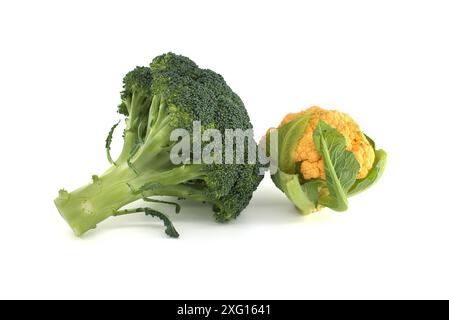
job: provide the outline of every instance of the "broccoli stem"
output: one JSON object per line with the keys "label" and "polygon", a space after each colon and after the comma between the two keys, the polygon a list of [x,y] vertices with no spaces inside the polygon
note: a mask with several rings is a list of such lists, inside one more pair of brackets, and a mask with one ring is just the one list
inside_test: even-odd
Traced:
{"label": "broccoli stem", "polygon": [[[60,195],[55,201],[56,207],[78,237],[89,230],[94,229],[99,223],[112,216],[116,216],[118,211],[126,205],[143,198],[156,195],[167,196],[174,196],[206,201],[203,190],[188,184],[190,180],[201,178],[204,174],[202,166],[185,166],[148,170],[143,174],[137,175],[126,163],[118,166],[113,166],[100,177],[94,176],[93,182],[70,193],[64,190],[60,191]],[[158,162],[156,157],[155,162]]]}
{"label": "broccoli stem", "polygon": [[103,176],[94,179],[92,183],[82,187],[70,193],[62,190],[59,197],[55,200],[55,204],[60,213],[78,237],[87,231],[96,227],[96,225],[111,216],[119,209],[125,205],[135,201],[141,197],[133,193],[128,184],[128,182],[134,178],[133,172],[124,166],[110,168]]}
{"label": "broccoli stem", "polygon": [[139,124],[141,123],[140,115],[141,109],[145,110],[147,106],[149,108],[151,102],[149,98],[146,96],[138,93],[134,93],[132,98],[126,100],[125,103],[129,111],[129,116],[126,121],[126,125],[124,139],[124,145],[121,153],[119,157],[116,162],[116,164],[122,164],[127,162],[129,156],[135,145],[138,140],[139,128]]}
{"label": "broccoli stem", "polygon": [[137,132],[131,131],[131,129],[126,129],[126,133],[124,139],[124,143],[122,151],[120,155],[116,161],[114,162],[118,165],[120,165],[126,162],[129,155],[133,149],[134,147],[137,136]]}

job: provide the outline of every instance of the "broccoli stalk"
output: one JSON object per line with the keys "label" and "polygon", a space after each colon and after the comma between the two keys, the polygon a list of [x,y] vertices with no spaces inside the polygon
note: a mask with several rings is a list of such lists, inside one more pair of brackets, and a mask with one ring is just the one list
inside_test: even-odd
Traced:
{"label": "broccoli stalk", "polygon": [[169,219],[163,213],[147,208],[123,210],[124,206],[140,199],[155,202],[147,197],[156,196],[172,196],[212,203],[217,221],[226,221],[236,217],[248,203],[254,190],[262,179],[255,164],[232,165],[216,164],[173,164],[170,158],[170,152],[176,141],[170,141],[170,133],[177,128],[183,128],[192,134],[192,122],[198,120],[203,122],[205,127],[213,127],[222,129],[241,127],[245,129],[251,126],[243,104],[225,83],[221,77],[209,70],[201,70],[189,59],[171,54],[166,54],[155,59],[150,68],[138,67],[125,76],[122,102],[119,106],[119,112],[127,116],[122,152],[115,162],[109,152],[113,132],[117,125],[114,125],[106,140],[107,157],[112,166],[101,176],[94,176],[91,183],[72,192],[61,190],[59,196],[55,201],[56,207],[78,237],[109,217],[141,212],[163,220],[168,235],[174,237],[179,236]]}
{"label": "broccoli stalk", "polygon": [[56,206],[61,214],[70,226],[76,235],[79,236],[91,229],[95,228],[97,224],[109,217],[114,215],[117,210],[129,203],[139,199],[139,195],[135,194],[129,187],[126,181],[132,180],[132,173],[124,166],[122,167],[113,167],[106,173],[100,177],[95,176],[91,184],[84,186],[70,193],[64,190],[59,191],[59,196],[55,201]]}

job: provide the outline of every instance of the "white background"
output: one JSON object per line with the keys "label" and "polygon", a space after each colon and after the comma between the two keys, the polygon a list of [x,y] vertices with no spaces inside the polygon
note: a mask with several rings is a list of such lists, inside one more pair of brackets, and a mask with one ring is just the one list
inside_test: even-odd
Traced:
{"label": "white background", "polygon": [[[310,298],[449,298],[449,229],[447,152],[449,93],[449,10],[445,1],[226,1],[2,1],[0,5],[1,172],[0,195],[0,298],[212,298],[289,299]],[[200,65],[221,73],[246,104],[258,140],[268,127],[277,125],[285,114],[315,105],[349,112],[375,141],[390,154],[384,178],[372,189],[350,200],[350,209],[343,214],[326,210],[306,217],[300,216],[267,176],[249,206],[236,221],[223,225],[215,223],[210,210],[205,206],[189,203],[175,218],[170,207],[162,207],[169,213],[182,236],[177,240],[166,238],[159,221],[141,215],[111,219],[81,239],[75,238],[52,204],[59,188],[73,189],[89,181],[91,174],[99,174],[108,167],[104,150],[104,139],[110,127],[119,117],[116,111],[123,74],[137,65],[148,65],[152,58],[168,50],[188,56]],[[114,146],[117,153],[120,143],[118,135]]]}

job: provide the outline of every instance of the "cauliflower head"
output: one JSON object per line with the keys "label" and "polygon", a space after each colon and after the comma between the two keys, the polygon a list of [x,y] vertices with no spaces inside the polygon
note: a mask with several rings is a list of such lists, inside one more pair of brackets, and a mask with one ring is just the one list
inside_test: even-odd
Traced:
{"label": "cauliflower head", "polygon": [[292,152],[295,162],[300,163],[300,171],[304,179],[308,180],[318,178],[325,180],[325,172],[323,160],[314,143],[313,138],[313,133],[319,121],[322,120],[342,134],[346,140],[347,150],[353,153],[360,166],[360,169],[357,175],[357,179],[362,179],[366,177],[373,166],[375,159],[375,151],[361,130],[358,124],[347,114],[334,110],[326,110],[317,106],[313,106],[306,110],[296,113],[289,113],[283,119],[279,127],[283,126],[289,122],[303,116],[311,116],[303,137],[298,143],[294,152]]}

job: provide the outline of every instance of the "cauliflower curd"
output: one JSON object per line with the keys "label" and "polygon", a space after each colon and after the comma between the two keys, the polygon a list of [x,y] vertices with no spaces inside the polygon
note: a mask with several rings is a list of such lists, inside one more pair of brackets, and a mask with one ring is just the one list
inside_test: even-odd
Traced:
{"label": "cauliflower curd", "polygon": [[375,151],[360,129],[357,123],[347,114],[334,110],[327,110],[314,106],[306,110],[296,113],[290,113],[285,116],[279,127],[283,126],[287,123],[302,116],[309,116],[311,117],[305,132],[304,136],[299,142],[293,154],[295,161],[301,163],[300,169],[301,173],[306,180],[317,178],[326,179],[323,160],[313,141],[313,133],[319,121],[322,120],[332,127],[339,131],[345,138],[348,151],[353,153],[360,166],[360,169],[357,175],[357,179],[361,179],[365,178],[372,167],[375,159]]}

